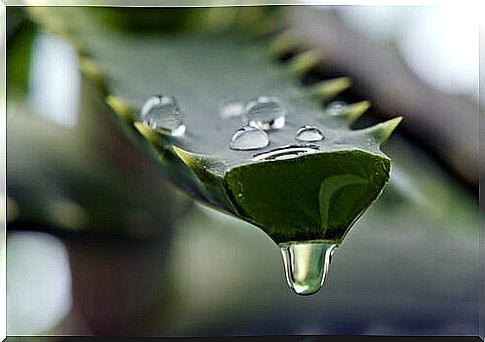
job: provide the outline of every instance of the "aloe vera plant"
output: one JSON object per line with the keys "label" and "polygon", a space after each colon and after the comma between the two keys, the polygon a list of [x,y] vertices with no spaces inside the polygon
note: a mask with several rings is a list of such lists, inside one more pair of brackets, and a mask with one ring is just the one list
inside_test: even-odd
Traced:
{"label": "aloe vera plant", "polygon": [[[278,63],[273,57],[295,47],[287,33],[258,37],[253,31],[270,32],[269,25],[278,16],[265,17],[265,8],[220,8],[183,10],[153,9],[142,27],[136,10],[114,10],[90,8],[72,8],[40,7],[31,9],[32,17],[47,28],[65,36],[79,50],[81,70],[94,89],[100,92],[125,132],[143,152],[158,161],[162,174],[201,202],[252,223],[260,228],[276,243],[282,247],[289,282],[298,293],[312,294],[322,285],[331,254],[354,222],[379,195],[389,178],[390,160],[380,149],[401,120],[396,118],[362,130],[352,130],[348,127],[363,114],[370,105],[366,101],[353,104],[327,104],[331,98],[351,84],[347,78],[327,80],[310,87],[302,87],[297,78],[318,63],[317,55],[311,51],[298,54],[287,63]],[[151,124],[141,113],[146,100],[157,94],[163,94],[157,99],[173,99],[179,120],[176,128],[184,127],[176,133],[163,125]],[[250,123],[248,105],[262,97],[278,103],[283,122],[277,127],[271,121]],[[234,148],[235,133],[249,123],[247,127],[263,137],[262,143],[243,148]],[[236,114],[225,117],[222,112],[230,103],[242,107]],[[122,22],[128,22],[129,30],[119,29]],[[167,21],[157,21],[168,16],[174,20]],[[305,139],[299,134],[310,134]],[[322,109],[322,100],[328,106]]]}

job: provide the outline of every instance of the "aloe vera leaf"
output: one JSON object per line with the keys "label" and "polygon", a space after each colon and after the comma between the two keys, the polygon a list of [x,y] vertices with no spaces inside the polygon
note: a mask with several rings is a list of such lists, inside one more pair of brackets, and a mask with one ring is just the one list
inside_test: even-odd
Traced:
{"label": "aloe vera leaf", "polygon": [[[285,66],[270,59],[271,49],[267,41],[257,40],[245,31],[242,24],[227,25],[221,30],[193,30],[189,32],[146,34],[121,31],[105,25],[95,9],[83,8],[31,8],[34,18],[48,28],[64,35],[76,46],[91,68],[84,67],[83,71],[106,96],[108,102],[124,124],[136,128],[125,131],[129,134],[139,134],[145,138],[144,148],[159,156],[160,166],[164,173],[177,184],[205,203],[253,223],[264,231],[277,243],[290,241],[324,239],[338,242],[358,216],[377,198],[389,178],[390,160],[380,149],[380,144],[386,141],[399,122],[399,118],[359,131],[351,131],[347,126],[367,109],[362,104],[349,106],[338,115],[329,115],[321,110],[321,94],[327,94],[321,88],[316,92],[301,86],[296,77],[318,62],[310,52],[297,56]],[[270,145],[258,151],[234,151],[229,148],[230,137],[241,125],[240,119],[222,120],[217,113],[222,101],[231,100],[246,101],[261,95],[279,97],[288,111],[287,122],[283,129],[270,132]],[[175,96],[186,116],[187,133],[181,137],[173,137],[159,130],[152,130],[138,121],[138,113],[147,96],[160,93]],[[312,125],[320,128],[326,139],[309,147],[295,141],[296,130],[303,125]],[[279,160],[274,157],[277,149],[283,146],[296,146],[297,150],[310,152]],[[199,9],[198,17],[205,18],[206,9]],[[333,189],[329,194],[321,186]]]}

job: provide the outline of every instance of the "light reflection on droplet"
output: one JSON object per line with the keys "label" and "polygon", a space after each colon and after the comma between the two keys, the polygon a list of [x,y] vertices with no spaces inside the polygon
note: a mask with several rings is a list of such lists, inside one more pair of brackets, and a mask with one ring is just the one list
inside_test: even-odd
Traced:
{"label": "light reflection on droplet", "polygon": [[336,244],[326,241],[317,241],[296,242],[292,242],[280,244],[281,251],[283,258],[287,283],[298,295],[308,295],[315,294],[323,285],[326,279],[328,273],[332,255],[337,248]]}
{"label": "light reflection on droplet", "polygon": [[323,134],[319,128],[314,126],[305,125],[300,128],[297,132],[295,139],[300,141],[307,142],[314,142],[323,140],[324,138]]}
{"label": "light reflection on droplet", "polygon": [[315,145],[297,146],[299,145],[287,145],[270,150],[262,153],[258,153],[253,156],[253,161],[264,160],[280,160],[291,159],[299,156],[318,152],[320,150],[319,146]]}
{"label": "light reflection on droplet", "polygon": [[283,128],[285,125],[286,109],[282,102],[276,97],[260,96],[250,101],[246,104],[244,116],[245,123],[247,124],[264,130],[279,129]]}
{"label": "light reflection on droplet", "polygon": [[156,95],[148,98],[141,109],[140,116],[144,123],[146,124],[154,130],[160,129],[167,131],[174,136],[180,136],[184,134],[186,129],[183,120],[183,114],[175,98],[170,96]]}
{"label": "light reflection on droplet", "polygon": [[230,144],[230,148],[234,150],[252,150],[259,149],[265,147],[269,144],[269,138],[266,132],[258,128],[250,126],[244,126],[236,131],[232,137]]}

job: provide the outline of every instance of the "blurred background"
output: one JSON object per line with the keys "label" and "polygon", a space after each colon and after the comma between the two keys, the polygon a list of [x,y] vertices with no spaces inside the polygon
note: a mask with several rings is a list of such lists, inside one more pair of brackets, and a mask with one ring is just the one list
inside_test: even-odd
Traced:
{"label": "blurred background", "polygon": [[[7,32],[2,36],[7,47],[7,292],[7,334],[12,335],[120,335],[255,335],[296,334],[479,335],[479,233],[480,211],[478,198],[479,168],[483,161],[479,153],[480,121],[478,92],[479,62],[478,13],[469,7],[292,6],[280,8],[285,22],[304,49],[313,49],[322,55],[322,62],[301,80],[304,85],[324,78],[350,76],[354,85],[336,98],[349,102],[369,99],[374,105],[355,125],[356,129],[401,114],[405,121],[383,149],[393,160],[391,182],[380,198],[355,225],[335,255],[327,283],[315,296],[298,297],[286,285],[279,248],[258,228],[198,204],[160,177],[155,164],[139,152],[103,111],[91,89],[87,88],[78,70],[79,59],[73,47],[61,37],[45,31],[31,21],[24,8],[7,8]],[[289,57],[281,56],[279,64]]]}

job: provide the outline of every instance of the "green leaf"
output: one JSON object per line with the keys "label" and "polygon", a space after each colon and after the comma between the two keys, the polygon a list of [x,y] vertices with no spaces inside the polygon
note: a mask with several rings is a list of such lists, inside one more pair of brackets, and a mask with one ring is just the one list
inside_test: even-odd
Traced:
{"label": "green leaf", "polygon": [[[207,9],[191,9],[191,23],[197,29],[155,32],[125,31],[105,24],[106,9],[101,12],[94,8],[39,7],[31,9],[34,19],[69,38],[84,56],[82,69],[95,88],[106,97],[106,102],[119,117],[122,124],[131,128],[125,132],[143,138],[144,143],[139,146],[158,160],[164,175],[202,202],[253,223],[262,229],[277,243],[299,240],[327,239],[338,242],[358,216],[376,199],[389,179],[390,159],[380,151],[379,145],[386,140],[398,123],[397,119],[360,131],[352,131],[347,126],[367,109],[368,102],[347,106],[338,116],[322,111],[321,100],[335,95],[351,84],[347,78],[324,82],[311,89],[303,88],[296,77],[318,64],[318,55],[313,51],[301,53],[286,64],[277,63],[269,56],[287,48],[280,42],[281,48],[248,34],[246,7],[231,13],[233,20],[214,25],[214,20],[234,9],[221,9],[216,16]],[[241,118],[223,119],[218,115],[221,104],[228,100],[247,101],[260,96],[278,96],[288,111],[285,128],[269,131],[270,145],[257,151],[234,151],[229,148],[231,137],[242,125]],[[175,97],[185,115],[186,135],[174,137],[161,130],[153,130],[139,121],[138,114],[146,98],[159,93]],[[325,138],[322,142],[302,143],[295,140],[296,131],[303,125],[318,126]],[[151,9],[165,16],[170,9]],[[139,10],[131,8],[133,15]],[[257,26],[253,19],[251,26]]]}
{"label": "green leaf", "polygon": [[[369,182],[367,179],[353,174],[342,174],[334,176],[329,176],[323,180],[320,186],[319,198],[321,221],[321,226],[325,231],[335,225],[330,220],[336,216],[330,214],[337,210],[346,211],[348,212],[340,216],[344,218],[347,216],[352,218],[356,215],[350,211],[352,211],[355,203],[358,204],[359,198],[358,193],[360,189],[364,196],[366,194]],[[344,192],[346,187],[354,187],[352,193]],[[343,196],[346,194],[352,194],[349,196]]]}

